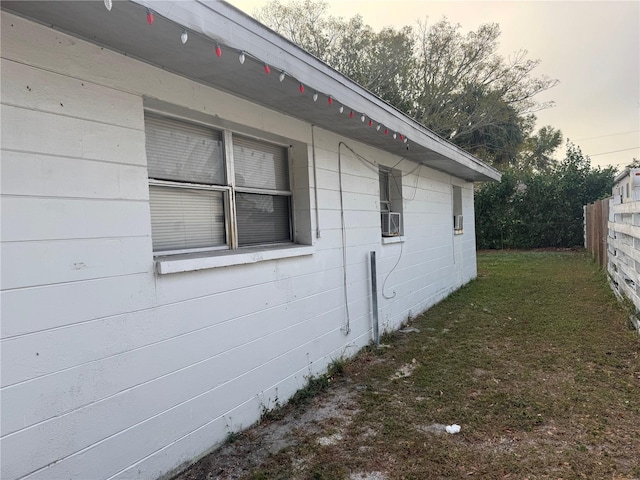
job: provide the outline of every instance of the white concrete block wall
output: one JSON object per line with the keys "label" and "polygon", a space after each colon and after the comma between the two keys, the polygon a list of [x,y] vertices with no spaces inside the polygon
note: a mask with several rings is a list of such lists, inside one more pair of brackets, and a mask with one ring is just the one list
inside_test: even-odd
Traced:
{"label": "white concrete block wall", "polygon": [[[370,250],[377,252],[380,317],[383,330],[395,329],[411,315],[415,316],[476,276],[472,185],[424,166],[403,178],[404,242],[383,244],[380,235],[378,169],[355,158],[345,147],[340,148],[345,226],[347,299],[351,332],[345,336],[346,314],[337,145],[342,141],[371,162],[411,173],[417,165],[323,130],[315,129],[320,238],[316,238],[310,125],[4,12],[2,16],[2,198],[1,353],[2,357],[1,478],[6,479],[156,478],[201,455],[232,431],[247,427],[258,419],[263,408],[285,401],[313,375],[321,373],[333,358],[352,355],[371,340]],[[308,154],[296,153],[294,170],[298,238],[316,248],[312,255],[167,275],[155,274],[151,243],[143,116],[146,99],[210,115],[307,146]],[[452,235],[452,183],[463,187],[464,235]]]}

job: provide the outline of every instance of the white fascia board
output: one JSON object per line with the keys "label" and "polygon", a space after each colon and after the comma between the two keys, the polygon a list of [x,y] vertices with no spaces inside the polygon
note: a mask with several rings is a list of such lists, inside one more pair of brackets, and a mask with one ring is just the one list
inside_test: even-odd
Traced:
{"label": "white fascia board", "polygon": [[407,136],[412,144],[418,144],[490,179],[500,181],[501,173],[453,144],[439,137],[425,127],[296,45],[231,5],[221,0],[169,1],[133,0],[133,2],[150,9],[188,29],[203,35],[237,51],[244,51],[273,68],[283,71],[309,88],[326,95],[331,95],[337,103],[343,103],[359,115],[364,113],[369,118],[374,118],[391,130]]}
{"label": "white fascia board", "polygon": [[628,168],[626,168],[614,178],[614,184],[617,184],[627,176],[630,174],[630,169]]}

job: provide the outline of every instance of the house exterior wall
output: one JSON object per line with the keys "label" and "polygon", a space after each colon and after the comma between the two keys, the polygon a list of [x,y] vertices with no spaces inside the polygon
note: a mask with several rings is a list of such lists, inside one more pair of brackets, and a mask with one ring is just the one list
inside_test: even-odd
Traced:
{"label": "house exterior wall", "polygon": [[[157,478],[204,453],[231,433],[257,422],[263,409],[285,401],[313,375],[323,372],[332,359],[352,355],[372,340],[369,252],[376,251],[381,329],[389,331],[418,314],[476,276],[473,185],[320,129],[314,129],[316,175],[313,170],[312,126],[305,123],[54,30],[2,12],[2,127],[1,426],[2,479],[102,478],[107,479]],[[308,247],[298,256],[238,264],[172,274],[157,274],[152,252],[143,110],[150,104],[228,124],[231,128],[286,139],[298,146],[293,169],[297,238]],[[343,142],[370,162],[402,171],[404,238],[384,240],[380,236],[378,171],[339,143]],[[453,235],[452,185],[462,186],[464,234]],[[316,180],[320,237],[316,236],[314,176]],[[339,169],[341,173],[345,232],[341,220]],[[347,297],[350,332],[345,334]]]}

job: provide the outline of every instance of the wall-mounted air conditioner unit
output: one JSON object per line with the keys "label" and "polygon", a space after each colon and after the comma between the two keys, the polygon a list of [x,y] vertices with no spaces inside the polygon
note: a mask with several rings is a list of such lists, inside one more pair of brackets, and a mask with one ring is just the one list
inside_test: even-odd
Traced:
{"label": "wall-mounted air conditioner unit", "polygon": [[399,236],[400,232],[401,214],[396,212],[385,212],[381,214],[382,236]]}
{"label": "wall-mounted air conditioner unit", "polygon": [[462,231],[463,229],[463,215],[455,215],[454,218],[454,230],[458,231]]}

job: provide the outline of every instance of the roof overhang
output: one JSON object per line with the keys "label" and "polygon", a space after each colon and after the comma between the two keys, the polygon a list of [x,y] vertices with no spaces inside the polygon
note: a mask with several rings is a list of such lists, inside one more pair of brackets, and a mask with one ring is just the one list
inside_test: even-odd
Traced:
{"label": "roof overhang", "polygon": [[[3,9],[207,85],[214,87],[344,136],[469,181],[500,181],[500,172],[440,137],[313,56],[234,7],[221,0],[163,1],[114,1],[112,10],[108,11],[102,1],[4,1],[0,4]],[[145,20],[147,7],[154,12],[155,21],[150,27]],[[184,46],[179,39],[184,28],[189,32],[189,40]],[[245,52],[246,59],[243,65],[239,61],[239,52]],[[216,44],[222,48],[222,56],[218,58],[215,52]],[[271,75],[265,74],[264,65],[270,65]],[[284,81],[279,80],[280,72],[287,72]],[[315,103],[312,97],[317,92],[320,98]],[[303,94],[299,90],[299,84],[306,86]],[[344,105],[344,114],[338,111],[339,105]],[[364,124],[359,118],[364,114],[366,118]],[[330,95],[334,100],[331,105],[327,99]],[[376,128],[378,124],[384,125],[379,132]],[[400,134],[409,141],[400,140]]]}

